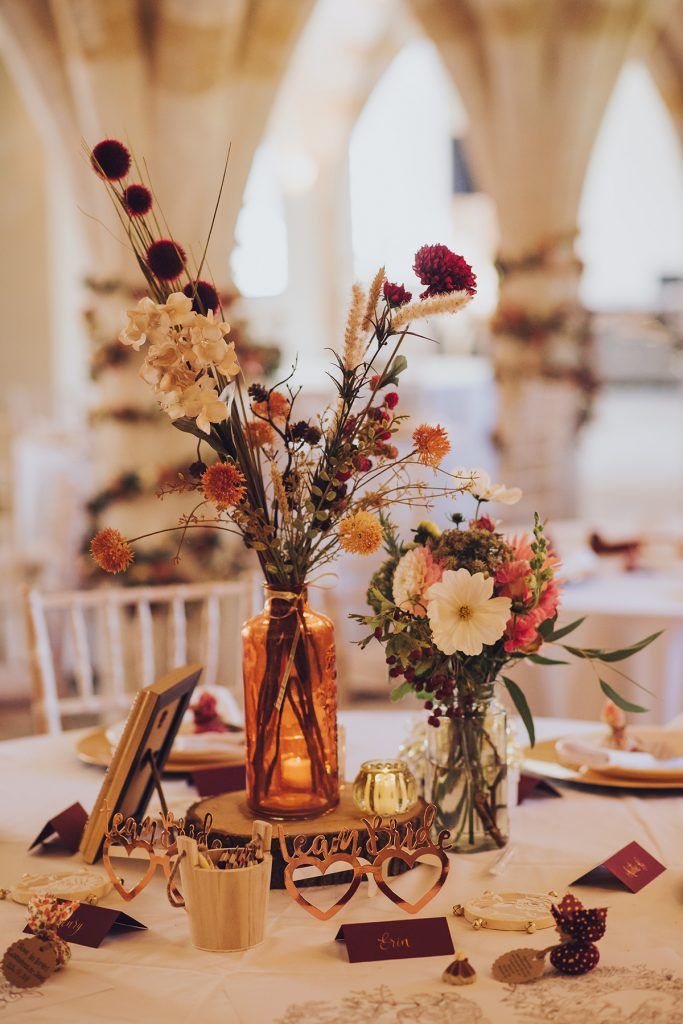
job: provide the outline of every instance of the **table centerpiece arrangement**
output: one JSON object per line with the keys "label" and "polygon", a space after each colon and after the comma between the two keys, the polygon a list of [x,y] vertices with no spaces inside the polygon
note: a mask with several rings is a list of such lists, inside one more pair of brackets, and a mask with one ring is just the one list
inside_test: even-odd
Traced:
{"label": "table centerpiece arrangement", "polygon": [[[173,238],[147,184],[130,180],[132,156],[122,143],[108,138],[88,152],[93,168],[108,189],[131,250],[150,292],[128,313],[120,342],[137,349],[147,346],[141,373],[175,427],[197,438],[197,455],[188,472],[162,492],[196,492],[197,504],[179,523],[157,532],[179,531],[178,555],[188,531],[215,529],[237,534],[257,556],[265,582],[265,610],[247,622],[242,630],[247,750],[247,796],[251,811],[272,817],[309,818],[333,808],[339,801],[334,633],[332,622],[309,606],[308,589],[318,571],[343,551],[363,555],[378,551],[383,537],[379,509],[397,502],[422,505],[432,497],[457,495],[463,483],[451,474],[434,483],[410,479],[411,465],[436,466],[451,448],[442,426],[417,425],[408,452],[400,455],[393,441],[401,423],[396,386],[408,363],[400,350],[414,320],[462,309],[476,292],[476,278],[465,260],[442,245],[425,246],[416,254],[414,268],[425,289],[418,299],[379,270],[367,290],[355,284],[341,351],[332,353],[333,402],[313,420],[297,418],[293,372],[274,386],[255,383],[246,388],[215,287],[206,270],[206,248],[193,270],[184,247]],[[106,527],[92,539],[91,554],[100,568],[116,574],[133,562],[133,539]]]}
{"label": "table centerpiece arrangement", "polygon": [[[533,718],[522,688],[507,674],[524,660],[541,665],[567,665],[566,656],[588,660],[606,697],[626,711],[643,712],[647,709],[625,699],[602,675],[609,669],[632,682],[616,665],[655,640],[659,632],[620,650],[587,649],[559,643],[581,624],[583,618],[558,628],[557,621],[561,592],[558,561],[549,546],[540,517],[536,514],[531,535],[508,536],[484,510],[488,503],[516,504],[522,491],[493,482],[484,470],[455,469],[453,475],[476,500],[476,510],[469,522],[458,512],[452,514],[450,527],[442,531],[431,521],[420,522],[407,543],[401,540],[387,510],[380,513],[387,557],[370,582],[367,599],[373,614],[352,616],[370,630],[360,642],[362,648],[374,640],[384,645],[393,701],[414,693],[428,711],[426,798],[437,807],[436,829],[450,829],[453,849],[474,852],[507,844],[507,734],[505,709],[496,694],[497,682],[505,688],[525,725],[532,745],[535,741]],[[540,650],[557,643],[563,652],[562,658],[550,658]]]}

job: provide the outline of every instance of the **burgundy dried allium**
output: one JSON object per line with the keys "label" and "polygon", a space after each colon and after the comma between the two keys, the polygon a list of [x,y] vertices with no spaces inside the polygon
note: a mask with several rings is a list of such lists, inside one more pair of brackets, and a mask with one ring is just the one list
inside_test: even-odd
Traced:
{"label": "burgundy dried allium", "polygon": [[152,205],[152,195],[149,189],[141,184],[131,184],[124,190],[123,197],[124,205],[128,213],[132,216],[144,216],[150,209]]}
{"label": "burgundy dried allium", "polygon": [[160,239],[149,246],[146,253],[148,266],[154,275],[162,281],[171,281],[177,279],[182,272],[186,261],[185,251],[179,244],[170,239]]}
{"label": "burgundy dried allium", "polygon": [[214,286],[209,282],[202,280],[198,280],[186,285],[183,290],[184,294],[193,299],[193,310],[201,314],[206,315],[209,310],[217,311],[220,303],[218,294]]}
{"label": "burgundy dried allium", "polygon": [[319,428],[307,421],[303,420],[289,426],[288,433],[292,441],[302,441],[310,446],[314,446],[320,441],[322,434]]}
{"label": "burgundy dried allium", "polygon": [[396,308],[409,303],[412,297],[412,293],[406,290],[404,286],[396,283],[385,281],[383,287],[383,294],[390,307]]}
{"label": "burgundy dried allium", "polygon": [[422,283],[428,287],[419,297],[424,298],[456,291],[465,291],[472,295],[476,294],[476,278],[471,267],[463,257],[452,252],[446,245],[423,245],[416,254],[413,269]]}
{"label": "burgundy dried allium", "polygon": [[254,382],[248,386],[248,395],[253,401],[259,403],[267,401],[268,395],[268,390],[265,386],[258,382]]}
{"label": "burgundy dried allium", "polygon": [[93,148],[91,156],[91,163],[98,176],[113,181],[120,180],[128,173],[131,163],[131,158],[128,150],[120,141],[113,139],[104,139]]}

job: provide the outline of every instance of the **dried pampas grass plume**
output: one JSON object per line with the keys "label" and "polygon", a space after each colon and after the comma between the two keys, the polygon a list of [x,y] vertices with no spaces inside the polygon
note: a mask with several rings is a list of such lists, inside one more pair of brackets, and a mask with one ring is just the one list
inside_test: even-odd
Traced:
{"label": "dried pampas grass plume", "polygon": [[271,475],[271,479],[273,484],[274,496],[278,503],[282,517],[283,523],[287,526],[291,526],[292,520],[291,512],[288,499],[285,490],[281,474],[275,462],[271,461],[270,465]]}
{"label": "dried pampas grass plume", "polygon": [[396,331],[402,328],[412,321],[433,315],[450,312],[455,312],[461,309],[471,301],[472,297],[467,291],[462,290],[435,296],[413,302],[399,309],[392,320],[392,329]]}
{"label": "dried pampas grass plume", "polygon": [[362,326],[363,330],[369,329],[372,324],[372,319],[375,312],[385,278],[385,268],[381,267],[377,272],[370,286]]}
{"label": "dried pampas grass plume", "polygon": [[360,361],[362,353],[361,335],[366,299],[362,286],[358,283],[354,283],[352,290],[352,300],[348,315],[344,339],[343,364],[345,369],[350,370],[354,369]]}

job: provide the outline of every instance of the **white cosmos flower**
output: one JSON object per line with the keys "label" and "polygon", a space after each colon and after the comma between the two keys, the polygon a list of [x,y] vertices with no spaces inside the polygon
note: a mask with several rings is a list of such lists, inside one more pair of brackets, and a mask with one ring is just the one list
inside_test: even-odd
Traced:
{"label": "white cosmos flower", "polygon": [[506,597],[492,597],[494,577],[485,577],[483,573],[471,574],[466,568],[445,571],[440,582],[434,583],[426,592],[428,614],[434,643],[445,655],[461,652],[466,655],[480,655],[484,645],[494,644],[503,634],[510,614],[511,600]]}
{"label": "white cosmos flower", "polygon": [[453,470],[453,475],[464,480],[466,489],[479,500],[510,505],[515,504],[522,498],[522,490],[518,487],[511,487],[498,483],[492,483],[490,476],[485,470],[479,468],[470,470],[460,467]]}

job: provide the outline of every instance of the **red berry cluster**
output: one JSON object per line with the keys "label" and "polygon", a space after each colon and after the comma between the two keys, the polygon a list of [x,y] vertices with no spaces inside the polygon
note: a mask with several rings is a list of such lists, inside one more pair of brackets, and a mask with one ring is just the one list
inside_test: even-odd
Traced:
{"label": "red berry cluster", "polygon": [[[369,408],[359,429],[358,417],[351,415],[347,421],[343,432],[349,437],[354,437],[349,454],[350,466],[344,464],[336,474],[339,479],[345,480],[355,473],[367,473],[373,468],[373,459],[397,459],[398,453],[396,446],[388,443],[392,438],[396,428],[395,419],[392,412],[399,400],[398,392],[389,392],[384,396],[382,403]],[[371,390],[376,391],[380,386],[380,381],[378,376],[370,381]]]}

